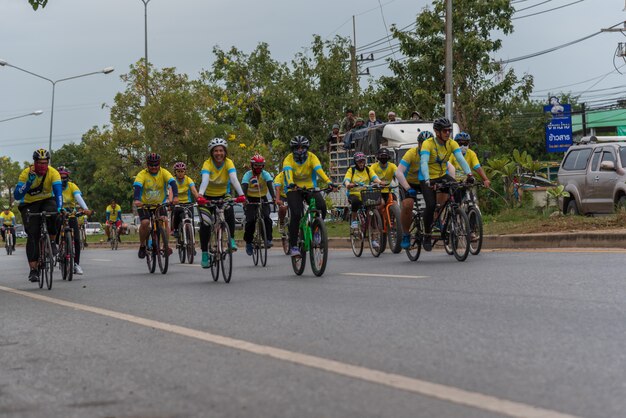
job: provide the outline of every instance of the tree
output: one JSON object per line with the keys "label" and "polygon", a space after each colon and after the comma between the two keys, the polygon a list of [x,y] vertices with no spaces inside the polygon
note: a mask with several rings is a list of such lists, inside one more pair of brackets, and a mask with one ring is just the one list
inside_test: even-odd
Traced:
{"label": "tree", "polygon": [[4,156],[0,156],[0,197],[4,196],[10,207],[13,203],[13,190],[18,181],[18,178],[22,170],[22,169],[18,161],[12,161],[10,157]]}
{"label": "tree", "polygon": [[37,10],[40,6],[43,8],[47,5],[48,1],[49,0],[28,0],[33,9],[33,10]]}
{"label": "tree", "polygon": [[[502,40],[492,38],[495,31],[507,35],[513,31],[511,20],[514,9],[508,0],[477,1],[473,0],[455,0],[453,15],[453,31],[455,35],[453,48],[454,118],[462,130],[467,130],[484,145],[492,147],[508,141],[507,132],[502,129],[502,119],[517,106],[527,100],[533,84],[532,76],[528,75],[518,78],[512,69],[508,70],[501,64],[490,57],[502,47]],[[398,39],[401,52],[409,58],[405,61],[394,61],[389,64],[395,76],[381,78],[379,82],[380,88],[376,93],[379,102],[393,105],[389,100],[400,101],[396,106],[406,109],[414,107],[413,103],[419,104],[419,112],[426,118],[434,118],[444,114],[445,58],[445,0],[434,0],[431,8],[423,10],[417,17],[415,31],[404,32],[392,27],[393,36]]]}

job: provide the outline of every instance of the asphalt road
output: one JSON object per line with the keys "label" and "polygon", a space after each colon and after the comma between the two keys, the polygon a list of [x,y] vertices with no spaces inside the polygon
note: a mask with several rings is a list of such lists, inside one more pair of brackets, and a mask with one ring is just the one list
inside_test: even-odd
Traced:
{"label": "asphalt road", "polygon": [[317,279],[307,268],[303,277],[294,276],[288,258],[277,250],[271,253],[267,268],[252,267],[252,260],[240,251],[236,255],[232,283],[213,282],[208,270],[173,262],[167,275],[150,274],[134,250],[88,250],[82,255],[85,274],[68,283],[56,279],[52,291],[42,290],[26,280],[27,270],[23,249],[13,256],[0,255],[0,416],[5,417],[239,417],[243,416],[268,417],[613,417],[626,416],[626,287],[622,251],[530,252],[485,252],[460,263],[441,252],[424,253],[418,262],[411,263],[404,254],[372,258],[367,251],[357,260],[349,250],[333,250],[325,276]]}

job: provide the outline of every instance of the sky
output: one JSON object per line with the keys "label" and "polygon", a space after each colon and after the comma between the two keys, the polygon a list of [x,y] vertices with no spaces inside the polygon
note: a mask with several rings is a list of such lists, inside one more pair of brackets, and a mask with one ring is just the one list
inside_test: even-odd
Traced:
{"label": "sky", "polygon": [[[111,65],[115,70],[111,75],[97,74],[56,83],[52,142],[54,150],[66,143],[79,141],[82,134],[92,127],[109,123],[109,109],[102,104],[112,105],[115,94],[125,88],[119,76],[128,72],[129,66],[144,56],[144,5],[142,0],[49,0],[47,8],[33,11],[26,0],[0,0],[0,60],[53,80],[99,71]],[[314,33],[328,39],[337,34],[352,38],[352,15],[356,16],[357,48],[387,36],[386,28],[393,24],[403,27],[413,23],[417,14],[432,2],[428,0],[264,0],[232,0],[219,2],[203,0],[151,0],[148,4],[148,60],[157,68],[172,67],[193,77],[211,66],[213,45],[218,45],[225,49],[234,46],[248,54],[260,42],[268,43],[274,59],[287,61],[310,44]],[[619,33],[605,33],[547,54],[509,64],[520,76],[526,73],[534,75],[536,98],[542,98],[562,90],[585,94],[580,98],[599,104],[606,98],[626,96],[626,64],[623,58],[614,58],[617,43],[626,41],[626,35]],[[504,47],[492,58],[506,60],[538,52],[582,38],[626,19],[625,0],[512,0],[517,9],[514,32],[507,36],[500,34]],[[43,115],[22,117],[0,123],[0,154],[19,161],[29,160],[34,149],[48,147],[53,84],[13,68],[0,66],[0,121],[42,109]],[[370,70],[375,77],[388,73],[384,64]],[[625,75],[621,75],[613,68],[615,64]],[[371,65],[381,64],[385,60],[378,60]]]}

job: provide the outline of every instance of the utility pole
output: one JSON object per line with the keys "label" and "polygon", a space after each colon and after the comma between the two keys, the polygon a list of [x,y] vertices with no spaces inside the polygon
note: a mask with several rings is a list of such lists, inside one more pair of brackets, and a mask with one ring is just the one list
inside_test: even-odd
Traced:
{"label": "utility pole", "polygon": [[586,107],[585,103],[581,103],[581,108],[582,124],[583,136],[587,136],[587,132],[586,113]]}
{"label": "utility pole", "polygon": [[453,24],[452,11],[452,0],[446,0],[446,19],[445,24],[446,28],[445,51],[445,116],[453,123],[453,29],[452,22]]}
{"label": "utility pole", "polygon": [[353,44],[351,48],[351,64],[352,82],[353,86],[352,90],[353,94],[353,105],[355,112],[356,110],[357,103],[358,97],[358,92],[359,88],[358,83],[357,64],[356,57],[356,36],[355,19],[355,15],[352,16],[353,24]]}

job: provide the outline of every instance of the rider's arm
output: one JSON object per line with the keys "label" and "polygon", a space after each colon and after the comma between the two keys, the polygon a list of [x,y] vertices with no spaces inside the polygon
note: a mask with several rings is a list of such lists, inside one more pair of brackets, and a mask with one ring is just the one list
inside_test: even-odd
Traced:
{"label": "rider's arm", "polygon": [[207,172],[203,172],[202,174],[202,178],[199,190],[198,189],[198,194],[202,196],[205,192],[209,184],[209,173]]}
{"label": "rider's arm", "polygon": [[456,168],[452,162],[448,161],[447,166],[447,174],[454,178],[456,177]]}
{"label": "rider's arm", "polygon": [[366,168],[368,171],[371,181],[372,182],[376,184],[380,184],[381,182],[380,178],[377,176],[371,168],[372,167],[366,167]]}
{"label": "rider's arm", "polygon": [[134,200],[137,201],[141,201],[142,189],[142,185],[140,184],[135,183],[133,186],[134,190]]}
{"label": "rider's arm", "polygon": [[16,219],[15,215],[12,215],[11,220],[12,220],[12,224],[15,228],[16,224]]}
{"label": "rider's arm", "polygon": [[229,176],[231,183],[237,192],[239,196],[245,196],[240,183],[237,177],[236,169],[233,168],[229,170]]}
{"label": "rider's arm", "polygon": [[453,151],[453,154],[463,170],[466,175],[467,175],[471,174],[471,170],[467,162],[464,157],[460,148],[458,148]]}
{"label": "rider's arm", "polygon": [[243,183],[242,185],[242,189],[244,193],[244,195],[247,195],[249,183]]}
{"label": "rider's arm", "polygon": [[83,210],[88,210],[88,207],[85,202],[82,196],[82,194],[78,193],[77,193],[74,197],[76,201]]}
{"label": "rider's arm", "polygon": [[333,183],[330,179],[326,174],[322,168],[321,164],[317,156],[311,153],[309,158],[312,158],[313,171],[315,171],[325,183]]}
{"label": "rider's arm", "polygon": [[272,201],[274,201],[276,196],[274,192],[273,182],[274,181],[270,180],[268,181],[267,182],[268,192],[269,192],[272,199]]}
{"label": "rider's arm", "polygon": [[194,198],[194,199],[198,200],[197,199],[199,195],[199,194],[195,186],[195,183],[192,183],[189,187]]}
{"label": "rider's arm", "polygon": [[171,187],[173,198],[177,198],[178,196],[178,187],[174,178],[170,178],[170,179],[168,182],[169,186]]}
{"label": "rider's arm", "polygon": [[63,207],[62,186],[63,185],[59,182],[60,183],[54,183],[52,184],[53,192],[57,206],[57,210]]}
{"label": "rider's arm", "polygon": [[15,200],[22,200],[32,185],[36,177],[35,174],[30,172],[30,169],[24,169],[18,178],[18,182],[16,187],[14,190],[14,196]]}
{"label": "rider's arm", "polygon": [[395,176],[400,184],[404,189],[408,191],[410,189],[410,185],[406,179],[404,172],[408,169],[407,163],[403,160],[402,159],[395,173]]}
{"label": "rider's arm", "polygon": [[423,147],[420,153],[420,173],[421,173],[424,180],[424,181],[428,181],[430,179],[429,170],[429,165],[430,153],[427,149],[425,151]]}

